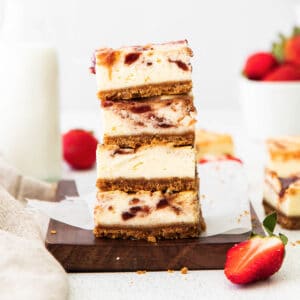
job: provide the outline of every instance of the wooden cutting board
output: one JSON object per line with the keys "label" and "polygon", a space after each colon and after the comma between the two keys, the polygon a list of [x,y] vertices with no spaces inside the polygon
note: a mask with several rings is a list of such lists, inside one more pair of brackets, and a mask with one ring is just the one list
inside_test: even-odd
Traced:
{"label": "wooden cutting board", "polygon": [[[150,243],[145,241],[127,240],[115,240],[95,238],[92,231],[77,228],[51,219],[49,225],[46,240],[46,247],[62,265],[67,272],[87,272],[132,271],[144,270],[151,271],[165,271],[169,269],[176,270],[186,267],[190,270],[213,269],[223,269],[227,250],[235,244],[248,238],[251,233],[223,235],[224,234],[196,239],[166,240]],[[66,196],[78,196],[75,181],[61,181],[59,183],[55,201],[60,201]],[[255,211],[251,205],[251,216],[253,231],[259,234],[265,235]],[[55,234],[50,232],[54,230]]]}

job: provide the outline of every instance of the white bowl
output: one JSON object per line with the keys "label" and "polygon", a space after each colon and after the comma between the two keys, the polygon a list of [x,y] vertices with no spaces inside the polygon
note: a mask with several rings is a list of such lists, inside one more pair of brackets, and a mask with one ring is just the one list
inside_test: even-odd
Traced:
{"label": "white bowl", "polygon": [[260,139],[277,136],[288,135],[300,135],[300,82],[266,82],[249,80],[243,77],[240,81],[240,103],[246,128],[248,133],[251,138]]}

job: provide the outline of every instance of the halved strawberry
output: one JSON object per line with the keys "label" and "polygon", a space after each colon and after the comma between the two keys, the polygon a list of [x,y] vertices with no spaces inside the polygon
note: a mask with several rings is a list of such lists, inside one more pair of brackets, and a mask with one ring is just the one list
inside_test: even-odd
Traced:
{"label": "halved strawberry", "polygon": [[243,70],[243,74],[249,79],[256,80],[260,80],[278,65],[277,61],[275,57],[272,53],[266,52],[258,52],[248,57],[248,58],[245,65]]}
{"label": "halved strawberry", "polygon": [[227,278],[232,282],[236,284],[244,284],[268,278],[279,270],[283,261],[285,253],[285,246],[287,242],[287,238],[283,235],[275,236],[273,233],[277,219],[277,213],[272,213],[264,220],[263,224],[269,235],[268,237],[264,237],[257,235],[253,235],[253,237],[232,247],[232,248],[228,250],[224,271]]}

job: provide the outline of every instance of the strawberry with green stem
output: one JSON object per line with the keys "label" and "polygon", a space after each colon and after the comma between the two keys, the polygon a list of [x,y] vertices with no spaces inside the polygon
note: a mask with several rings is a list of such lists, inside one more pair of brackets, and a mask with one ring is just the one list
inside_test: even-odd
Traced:
{"label": "strawberry with green stem", "polygon": [[279,34],[279,41],[275,43],[273,43],[272,52],[279,62],[284,63],[290,63],[300,67],[300,27],[294,27],[292,34],[288,37],[282,34]]}
{"label": "strawberry with green stem", "polygon": [[226,260],[224,271],[227,278],[232,282],[236,284],[245,284],[256,281],[266,279],[271,276],[279,270],[282,264],[285,254],[285,246],[288,240],[286,236],[282,234],[276,235],[274,234],[274,230],[277,220],[277,213],[273,213],[268,215],[263,222],[263,226],[268,234],[269,235],[265,237],[253,233],[250,239],[235,245],[230,249],[228,250]]}

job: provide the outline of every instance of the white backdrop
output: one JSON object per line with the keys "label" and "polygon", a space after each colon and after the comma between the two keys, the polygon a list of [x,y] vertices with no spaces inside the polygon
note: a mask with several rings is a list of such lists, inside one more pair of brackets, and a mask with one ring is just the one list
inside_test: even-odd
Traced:
{"label": "white backdrop", "polygon": [[[153,42],[159,42],[187,38],[193,48],[195,56],[193,61],[194,79],[194,90],[197,106],[207,108],[238,108],[238,97],[237,82],[242,64],[248,53],[260,49],[268,49],[277,32],[280,31],[287,32],[295,22],[295,8],[296,0],[165,0],[153,0],[149,1],[137,0],[48,0],[36,0],[45,2],[47,21],[59,51],[61,67],[61,103],[62,109],[90,109],[98,107],[95,95],[95,82],[93,76],[88,73],[88,69],[91,55],[95,48],[106,45],[115,46]],[[33,0],[23,0],[28,2],[31,9],[37,10]]]}

